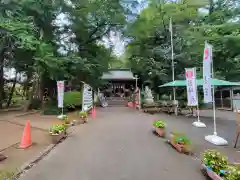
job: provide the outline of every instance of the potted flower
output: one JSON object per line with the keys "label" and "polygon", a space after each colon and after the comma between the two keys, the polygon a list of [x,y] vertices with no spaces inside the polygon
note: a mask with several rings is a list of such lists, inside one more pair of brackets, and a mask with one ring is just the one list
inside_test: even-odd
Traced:
{"label": "potted flower", "polygon": [[71,124],[71,123],[68,116],[66,114],[63,118],[64,124],[68,126]]}
{"label": "potted flower", "polygon": [[189,138],[185,135],[181,133],[171,133],[171,137],[170,142],[171,144],[175,149],[181,153],[190,153],[190,146],[191,142]]}
{"label": "potted flower", "polygon": [[153,125],[155,128],[156,133],[161,137],[164,137],[165,135],[165,129],[166,125],[164,121],[160,120],[158,120],[154,122]]}
{"label": "potted flower", "polygon": [[207,174],[211,179],[222,180],[222,177],[225,177],[226,173],[226,171],[228,163],[228,159],[227,157],[223,155],[219,152],[215,150],[206,150],[203,154],[203,166],[207,173]]}
{"label": "potted flower", "polygon": [[233,180],[239,180],[240,178],[240,165],[230,165],[227,167],[227,171],[225,177],[226,175],[226,179]]}
{"label": "potted flower", "polygon": [[63,125],[53,125],[50,129],[50,135],[53,143],[56,144],[62,139],[66,136],[66,129],[67,129],[65,124],[61,124]]}
{"label": "potted flower", "polygon": [[85,123],[87,122],[88,117],[88,113],[84,111],[81,111],[79,114],[79,116],[82,122]]}

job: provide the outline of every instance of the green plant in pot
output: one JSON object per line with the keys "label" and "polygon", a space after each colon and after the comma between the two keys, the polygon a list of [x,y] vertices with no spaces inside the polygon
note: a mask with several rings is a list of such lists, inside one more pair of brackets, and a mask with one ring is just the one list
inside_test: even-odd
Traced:
{"label": "green plant in pot", "polygon": [[53,125],[50,129],[50,134],[53,135],[57,135],[61,134],[61,133],[66,131],[66,127],[63,123],[62,125]]}
{"label": "green plant in pot", "polygon": [[230,165],[227,167],[227,171],[226,176],[225,174],[227,180],[239,180],[240,178],[240,165]]}
{"label": "green plant in pot", "polygon": [[67,115],[66,114],[63,118],[64,124],[69,125],[70,123],[70,121]]}
{"label": "green plant in pot", "polygon": [[219,152],[215,150],[213,150],[209,149],[211,150],[206,150],[203,154],[203,161],[206,166],[214,172],[219,175],[224,174],[225,169],[226,170],[228,163],[228,159],[227,157],[223,155]]}
{"label": "green plant in pot", "polygon": [[158,120],[154,122],[153,125],[155,128],[156,133],[160,136],[163,137],[165,136],[165,129],[166,125],[164,121],[160,120]]}
{"label": "green plant in pot", "polygon": [[184,145],[190,145],[191,143],[190,139],[185,135],[181,133],[175,133],[174,136],[174,140],[177,144]]}
{"label": "green plant in pot", "polygon": [[82,111],[79,113],[79,117],[85,122],[87,122],[88,113],[86,111]]}
{"label": "green plant in pot", "polygon": [[164,121],[160,120],[158,120],[154,122],[153,125],[154,127],[159,128],[165,128],[165,126],[166,126]]}
{"label": "green plant in pot", "polygon": [[190,149],[191,141],[186,135],[185,135],[181,133],[171,133],[171,141],[170,141],[173,146],[180,152],[183,153],[187,153],[191,152],[191,147]]}

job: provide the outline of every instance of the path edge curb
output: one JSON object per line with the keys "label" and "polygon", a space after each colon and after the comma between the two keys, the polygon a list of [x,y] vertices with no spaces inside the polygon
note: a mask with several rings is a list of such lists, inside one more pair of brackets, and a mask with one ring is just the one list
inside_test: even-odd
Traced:
{"label": "path edge curb", "polygon": [[15,180],[19,178],[20,178],[21,175],[26,171],[32,168],[34,165],[35,164],[41,160],[53,150],[58,144],[52,144],[50,145],[41,152],[37,156],[21,166],[18,170],[16,174],[14,175],[13,179]]}

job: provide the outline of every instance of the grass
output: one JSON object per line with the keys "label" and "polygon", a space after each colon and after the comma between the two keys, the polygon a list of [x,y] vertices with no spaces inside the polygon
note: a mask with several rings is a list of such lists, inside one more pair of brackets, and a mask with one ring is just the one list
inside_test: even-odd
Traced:
{"label": "grass", "polygon": [[9,170],[0,170],[0,180],[14,180],[15,171]]}

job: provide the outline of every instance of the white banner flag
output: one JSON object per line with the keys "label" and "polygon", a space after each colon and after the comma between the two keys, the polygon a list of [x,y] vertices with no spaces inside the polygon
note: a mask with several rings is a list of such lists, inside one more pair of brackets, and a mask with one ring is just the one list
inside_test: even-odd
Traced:
{"label": "white banner flag", "polygon": [[82,110],[85,111],[86,111],[92,108],[93,104],[92,90],[91,86],[88,86],[90,85],[84,83],[83,89],[82,104]]}
{"label": "white banner flag", "polygon": [[204,102],[207,103],[212,102],[212,98],[211,83],[211,71],[212,55],[212,46],[207,43],[205,43],[204,53],[203,60],[203,84],[204,98]]}
{"label": "white banner flag", "polygon": [[196,74],[196,68],[186,68],[185,71],[187,86],[187,94],[188,102],[188,106],[197,106],[198,104],[197,91]]}
{"label": "white banner flag", "polygon": [[63,108],[64,93],[64,81],[57,81],[57,86],[58,100],[58,106],[59,108]]}

